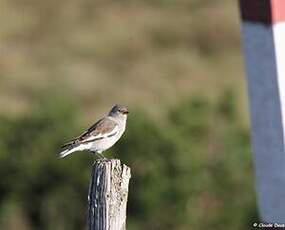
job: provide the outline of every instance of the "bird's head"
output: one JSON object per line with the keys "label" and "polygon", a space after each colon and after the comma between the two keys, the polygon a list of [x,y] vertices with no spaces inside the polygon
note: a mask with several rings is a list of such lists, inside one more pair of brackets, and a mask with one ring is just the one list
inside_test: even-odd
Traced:
{"label": "bird's head", "polygon": [[127,117],[127,116],[129,112],[127,107],[122,105],[115,105],[115,107],[114,105],[109,113],[109,116],[117,117],[118,116]]}

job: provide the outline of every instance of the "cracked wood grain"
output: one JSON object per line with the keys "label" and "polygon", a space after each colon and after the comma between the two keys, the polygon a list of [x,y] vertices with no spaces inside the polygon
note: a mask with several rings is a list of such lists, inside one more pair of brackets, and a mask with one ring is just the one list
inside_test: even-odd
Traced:
{"label": "cracked wood grain", "polygon": [[126,230],[126,210],[127,206],[128,190],[129,180],[131,176],[130,172],[130,168],[125,165],[121,164],[120,160],[116,159],[98,159],[93,166],[92,171],[88,197],[88,217],[87,215],[88,230]]}

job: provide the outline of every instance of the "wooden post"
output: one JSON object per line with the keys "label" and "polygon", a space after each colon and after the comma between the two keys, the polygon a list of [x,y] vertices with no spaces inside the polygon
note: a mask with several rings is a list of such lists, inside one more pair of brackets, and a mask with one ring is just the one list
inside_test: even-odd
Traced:
{"label": "wooden post", "polygon": [[276,222],[281,223],[285,223],[285,213],[284,209],[285,203],[285,123],[285,0],[240,0],[240,4],[242,20],[242,34],[250,102],[252,139],[256,177],[256,186],[259,210],[260,216],[262,221],[272,223]]}
{"label": "wooden post", "polygon": [[121,165],[120,160],[116,159],[100,159],[95,162],[92,169],[92,173],[89,190],[88,201],[88,230],[126,230],[126,212],[128,193],[128,188],[129,180],[131,176],[130,172],[130,168],[125,165]]}

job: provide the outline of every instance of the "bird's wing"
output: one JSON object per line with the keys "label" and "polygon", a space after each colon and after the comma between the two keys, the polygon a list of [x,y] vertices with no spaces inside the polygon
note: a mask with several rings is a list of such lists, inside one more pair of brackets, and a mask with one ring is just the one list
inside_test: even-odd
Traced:
{"label": "bird's wing", "polygon": [[118,124],[113,120],[107,117],[101,119],[93,125],[78,137],[74,139],[62,146],[62,148],[69,147],[67,146],[73,145],[77,145],[86,143],[91,142],[109,137],[114,136],[119,130]]}
{"label": "bird's wing", "polygon": [[114,121],[107,117],[105,117],[100,120],[93,125],[79,137],[80,141],[84,142],[87,141],[92,141],[97,139],[101,139],[115,135],[119,130],[117,122]]}

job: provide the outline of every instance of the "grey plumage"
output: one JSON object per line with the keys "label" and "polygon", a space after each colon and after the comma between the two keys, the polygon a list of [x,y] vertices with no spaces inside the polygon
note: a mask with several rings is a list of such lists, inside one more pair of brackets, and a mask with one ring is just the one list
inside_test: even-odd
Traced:
{"label": "grey plumage", "polygon": [[73,139],[67,143],[62,146],[62,150],[59,155],[60,157],[64,157],[76,151],[87,150],[100,154],[107,149],[113,146],[121,137],[125,130],[128,111],[127,107],[119,105],[114,105],[108,115],[98,121],[78,137]]}

